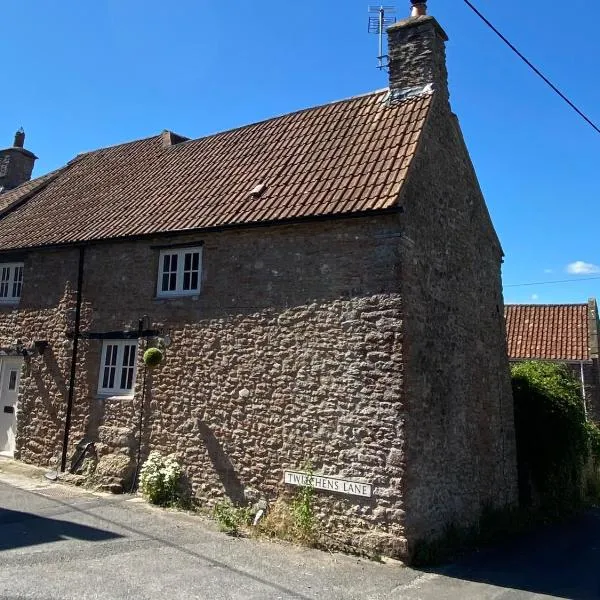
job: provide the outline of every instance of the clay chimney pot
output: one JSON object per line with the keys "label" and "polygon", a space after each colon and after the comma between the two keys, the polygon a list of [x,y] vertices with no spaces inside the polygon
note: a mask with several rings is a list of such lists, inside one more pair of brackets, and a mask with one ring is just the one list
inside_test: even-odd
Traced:
{"label": "clay chimney pot", "polygon": [[21,127],[15,134],[13,147],[22,148],[24,147],[25,136],[25,132]]}
{"label": "clay chimney pot", "polygon": [[419,0],[411,0],[412,8],[411,13],[411,17],[416,17],[423,16],[427,15],[427,5],[425,1]]}

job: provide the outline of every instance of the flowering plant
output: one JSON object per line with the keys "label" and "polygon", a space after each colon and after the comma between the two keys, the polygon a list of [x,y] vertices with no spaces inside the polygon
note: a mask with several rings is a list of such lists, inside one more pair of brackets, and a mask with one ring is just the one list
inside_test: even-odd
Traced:
{"label": "flowering plant", "polygon": [[163,506],[166,506],[174,503],[178,496],[178,487],[182,474],[182,467],[173,455],[169,455],[164,458],[158,451],[152,451],[143,465],[140,471],[140,488],[142,493],[151,503]]}

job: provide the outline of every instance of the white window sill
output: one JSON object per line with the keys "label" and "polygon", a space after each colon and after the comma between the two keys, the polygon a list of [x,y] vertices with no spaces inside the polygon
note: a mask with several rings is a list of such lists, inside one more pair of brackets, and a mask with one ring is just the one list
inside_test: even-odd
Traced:
{"label": "white window sill", "polygon": [[185,293],[187,294],[158,295],[154,296],[151,300],[159,301],[168,300],[187,299],[198,300],[200,296],[200,292],[196,292],[192,294]]}
{"label": "white window sill", "polygon": [[4,299],[0,299],[0,307],[5,306],[11,307],[15,307],[19,305],[20,301],[20,297],[16,299],[8,299],[10,300]]}
{"label": "white window sill", "polygon": [[106,401],[129,400],[135,399],[135,394],[125,394],[120,395],[112,394],[105,394],[99,393],[96,395],[96,399]]}

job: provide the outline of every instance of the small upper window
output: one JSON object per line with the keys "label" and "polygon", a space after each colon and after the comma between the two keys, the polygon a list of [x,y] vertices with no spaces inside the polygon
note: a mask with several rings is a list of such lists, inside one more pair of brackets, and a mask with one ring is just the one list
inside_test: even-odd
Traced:
{"label": "small upper window", "polygon": [[159,263],[159,270],[157,286],[157,297],[163,297],[193,295],[198,294],[200,290],[202,247],[188,247],[180,249],[165,249],[160,252]]}
{"label": "small upper window", "polygon": [[21,296],[23,281],[24,263],[0,263],[0,303],[5,303],[18,302]]}
{"label": "small upper window", "polygon": [[98,392],[103,395],[126,396],[132,396],[135,382],[137,350],[137,342],[133,340],[106,340],[103,345],[99,379]]}

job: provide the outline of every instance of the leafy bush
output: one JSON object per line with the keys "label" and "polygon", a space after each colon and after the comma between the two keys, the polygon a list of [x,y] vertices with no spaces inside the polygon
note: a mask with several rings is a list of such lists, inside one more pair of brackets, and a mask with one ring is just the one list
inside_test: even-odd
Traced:
{"label": "leafy bush", "polygon": [[238,507],[232,504],[228,499],[218,503],[214,508],[213,515],[217,522],[220,530],[231,535],[239,535],[241,527],[249,525],[251,516],[251,509],[248,507]]}
{"label": "leafy bush", "polygon": [[565,366],[537,361],[530,361],[512,365],[512,384],[515,406],[515,422],[519,471],[520,500],[523,505],[538,505],[543,509],[557,513],[575,508],[582,501],[584,470],[590,454],[590,438],[589,427],[586,423],[584,408],[579,382]]}
{"label": "leafy bush", "polygon": [[169,506],[175,503],[178,499],[178,493],[179,485],[182,475],[182,468],[173,455],[164,457],[158,452],[152,451],[140,470],[140,489],[142,493],[151,503],[162,506]]}
{"label": "leafy bush", "polygon": [[590,454],[590,459],[587,466],[586,473],[586,491],[588,499],[596,503],[600,502],[600,429],[593,422],[588,422],[587,426]]}
{"label": "leafy bush", "polygon": [[600,464],[600,429],[597,425],[592,422],[586,423],[588,435],[591,458],[595,463]]}

